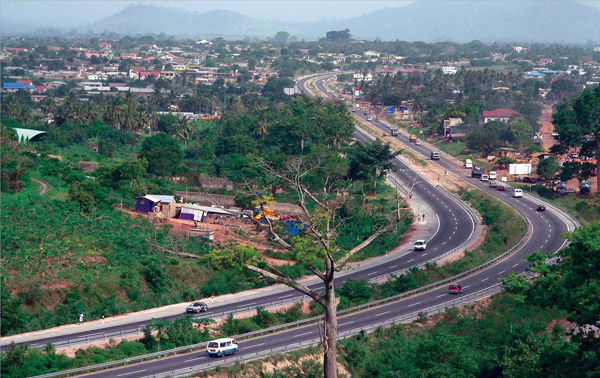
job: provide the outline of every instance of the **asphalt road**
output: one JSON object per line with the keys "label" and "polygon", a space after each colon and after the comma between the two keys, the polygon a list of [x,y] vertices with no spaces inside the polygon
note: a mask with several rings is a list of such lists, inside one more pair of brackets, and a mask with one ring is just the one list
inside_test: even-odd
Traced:
{"label": "asphalt road", "polygon": [[[459,246],[467,240],[475,230],[474,221],[465,209],[447,196],[445,192],[441,191],[408,168],[398,170],[395,174],[397,179],[404,183],[407,188],[416,182],[413,192],[417,197],[426,202],[436,215],[439,226],[432,236],[427,237],[427,250],[423,252],[410,252],[393,260],[387,260],[378,265],[363,268],[359,266],[349,273],[336,279],[336,285],[341,285],[350,277],[357,280],[364,279],[368,280],[425,262]],[[148,321],[133,321],[133,322],[116,326],[105,326],[99,325],[96,329],[83,331],[70,330],[58,335],[46,336],[28,341],[30,345],[44,345],[49,341],[55,344],[81,338],[98,336],[103,333],[123,332],[144,326]],[[267,305],[272,302],[304,296],[295,290],[289,289],[283,292],[240,301],[226,305],[210,307],[208,312],[202,313],[197,317],[210,318],[211,314],[237,310],[242,307]],[[360,140],[369,139],[366,135],[357,130],[355,137]],[[318,291],[323,289],[322,283],[308,286]],[[182,316],[175,315],[161,318],[171,321]],[[402,164],[396,161],[397,166]]]}
{"label": "asphalt road", "polygon": [[[465,177],[484,190],[506,202],[512,204],[526,219],[532,227],[532,235],[519,251],[497,264],[463,279],[459,282],[464,290],[463,294],[449,295],[445,286],[396,302],[338,318],[338,332],[373,324],[437,305],[441,305],[459,296],[479,291],[496,285],[499,278],[506,277],[510,272],[523,273],[529,264],[524,257],[538,250],[547,254],[554,253],[564,246],[566,242],[560,235],[568,230],[568,225],[552,211],[536,212],[537,203],[524,198],[511,198],[512,192],[500,192],[491,189],[484,183]],[[184,368],[206,364],[214,360],[203,351],[192,353],[111,370],[90,374],[94,377],[142,377]],[[237,356],[251,355],[260,351],[266,351],[283,346],[313,339],[319,335],[319,326],[314,324],[242,342]],[[426,196],[428,192],[436,193],[424,180],[415,189],[415,193],[423,194],[430,205],[440,211],[441,224],[439,238],[431,241],[427,252],[446,241],[440,251],[450,248],[448,232],[454,232],[452,218],[444,207],[453,201],[446,201],[442,198],[437,199]],[[438,163],[443,167],[454,171],[464,177],[467,172],[460,165],[442,155],[442,159]],[[428,155],[429,149],[425,146],[415,146],[402,136],[398,138],[409,148]],[[460,232],[451,235],[457,240],[468,233],[459,227]],[[411,255],[419,257],[419,252]]]}

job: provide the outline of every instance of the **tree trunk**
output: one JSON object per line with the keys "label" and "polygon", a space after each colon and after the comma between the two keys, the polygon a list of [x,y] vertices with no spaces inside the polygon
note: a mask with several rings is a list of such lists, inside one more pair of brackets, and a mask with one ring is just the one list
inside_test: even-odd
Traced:
{"label": "tree trunk", "polygon": [[374,168],[374,178],[373,185],[374,191],[376,191],[377,175],[377,168]]}
{"label": "tree trunk", "polygon": [[600,135],[596,135],[596,165],[597,185],[597,192],[599,192],[600,190],[600,168],[599,170],[600,164]]}
{"label": "tree trunk", "polygon": [[338,298],[335,297],[335,289],[333,279],[333,269],[330,275],[327,276],[331,278],[326,284],[326,299],[327,303],[325,309],[325,318],[323,342],[324,346],[324,378],[337,378],[337,316],[336,311]]}

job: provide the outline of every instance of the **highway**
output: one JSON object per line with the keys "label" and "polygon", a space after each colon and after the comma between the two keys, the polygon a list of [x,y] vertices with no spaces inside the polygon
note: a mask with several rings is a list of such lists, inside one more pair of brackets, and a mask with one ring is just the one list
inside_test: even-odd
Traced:
{"label": "highway", "polygon": [[[408,247],[403,255],[395,259],[387,259],[380,257],[381,262],[373,266],[357,267],[352,270],[339,275],[335,281],[337,286],[343,284],[349,277],[368,280],[425,262],[452,250],[467,241],[475,231],[477,219],[473,219],[469,212],[447,195],[406,167],[394,173],[397,179],[402,182],[408,189],[415,181],[414,196],[427,204],[437,216],[435,220],[429,218],[428,223],[438,225],[426,235],[419,235],[415,238],[426,238],[428,247],[426,252],[412,252]],[[144,320],[113,326],[99,326],[91,330],[81,331],[77,330],[41,337],[27,341],[31,346],[43,346],[49,341],[55,344],[88,337],[92,338],[99,337],[104,333],[114,333],[130,331],[144,326],[148,321]],[[224,312],[233,312],[242,307],[267,305],[275,301],[298,299],[304,296],[299,292],[290,288],[286,290],[271,294],[239,301],[225,305],[212,307],[209,302],[209,311],[197,316],[204,318],[210,318],[212,314]],[[308,286],[318,291],[324,288],[320,282]],[[357,131],[355,135],[357,139],[362,140],[369,137]],[[172,321],[181,316],[180,314],[161,318]],[[396,161],[397,166],[402,164]],[[6,340],[2,347],[6,346]],[[184,309],[182,305],[182,314]]]}
{"label": "highway", "polygon": [[[570,224],[565,213],[557,211],[536,212],[537,202],[528,198],[511,198],[511,191],[501,192],[491,189],[484,183],[467,177],[467,172],[457,162],[442,155],[439,165],[456,173],[473,184],[511,205],[520,212],[530,224],[532,232],[529,238],[517,252],[497,264],[463,279],[459,282],[464,290],[463,294],[455,295],[448,294],[447,287],[441,287],[403,300],[338,318],[338,333],[380,322],[437,305],[446,305],[452,299],[494,287],[498,279],[507,276],[510,272],[523,273],[529,264],[524,257],[538,250],[548,254],[554,253],[564,246],[566,242],[560,235],[565,232],[573,230],[574,226]],[[452,207],[452,202],[443,196],[441,191],[437,190],[426,181],[421,180],[415,188],[415,194],[422,196],[440,217],[440,229],[430,241],[427,251],[433,254],[433,249],[437,247],[439,251],[446,250],[467,236],[469,228],[466,216],[460,215],[459,209],[447,210],[445,206]],[[206,356],[204,351],[192,353],[90,374],[94,377],[144,377],[194,366],[205,366],[215,360]],[[314,339],[319,335],[318,324],[314,324],[265,336],[240,343],[240,350],[235,357],[251,355],[255,353]],[[408,141],[405,134],[397,138],[408,147],[427,156],[430,150],[428,146],[416,146]],[[423,254],[416,252],[409,255],[416,259]],[[386,130],[384,125],[374,122],[382,131]],[[414,174],[407,170],[402,170],[398,174]],[[397,264],[407,264],[406,258],[402,258]],[[298,82],[301,89],[306,80]],[[456,224],[452,214],[456,215]],[[361,132],[358,136],[362,139]]]}

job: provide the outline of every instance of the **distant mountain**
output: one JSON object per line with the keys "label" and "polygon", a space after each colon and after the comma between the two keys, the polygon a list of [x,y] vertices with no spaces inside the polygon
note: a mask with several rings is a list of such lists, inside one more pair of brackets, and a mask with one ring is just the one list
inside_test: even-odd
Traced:
{"label": "distant mountain", "polygon": [[584,43],[590,40],[600,41],[600,10],[583,4],[570,1],[549,1],[536,0],[532,1],[418,1],[402,7],[384,9],[362,16],[335,22],[322,23],[314,23],[303,25],[305,30],[311,30],[311,36],[324,36],[327,31],[349,29],[355,38],[366,39],[380,38],[386,40],[424,41],[428,42],[449,40],[459,42],[478,40],[485,42],[527,42],[550,43],[554,42],[571,43]]}
{"label": "distant mountain", "polygon": [[36,33],[37,27],[32,25],[22,24],[9,22],[1,20],[0,25],[0,33],[4,36],[30,35]]}
{"label": "distant mountain", "polygon": [[122,35],[131,35],[156,34],[162,33],[179,37],[198,37],[209,38],[220,37],[229,38],[262,37],[273,36],[279,31],[287,31],[292,35],[301,33],[301,30],[292,27],[277,23],[257,20],[231,11],[219,10],[198,14],[179,9],[165,8],[152,5],[130,5],[122,11],[95,23],[86,28],[82,28],[82,31],[90,30],[94,32],[113,31]]}

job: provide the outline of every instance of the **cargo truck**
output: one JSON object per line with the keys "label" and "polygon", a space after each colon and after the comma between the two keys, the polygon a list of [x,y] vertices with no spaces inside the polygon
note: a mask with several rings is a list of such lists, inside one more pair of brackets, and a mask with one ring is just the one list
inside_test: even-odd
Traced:
{"label": "cargo truck", "polygon": [[483,174],[483,170],[481,168],[475,167],[472,170],[471,177],[474,178],[481,178],[482,174]]}
{"label": "cargo truck", "polygon": [[410,137],[410,142],[414,142],[413,143],[417,141],[417,139],[418,139],[416,135],[412,134]]}

